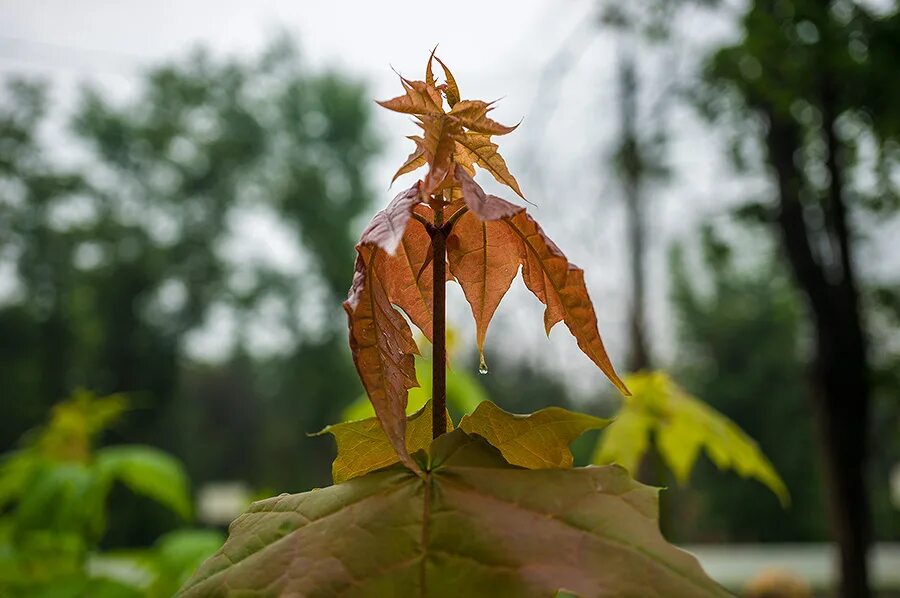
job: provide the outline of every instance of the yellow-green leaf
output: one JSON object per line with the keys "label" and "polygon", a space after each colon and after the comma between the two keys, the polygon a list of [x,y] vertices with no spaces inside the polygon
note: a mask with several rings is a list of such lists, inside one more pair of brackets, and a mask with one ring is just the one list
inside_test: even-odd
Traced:
{"label": "yellow-green leaf", "polygon": [[[315,435],[328,433],[334,436],[337,446],[337,455],[332,465],[332,475],[334,483],[339,483],[387,466],[399,462],[399,457],[383,430],[377,418],[373,417],[364,420],[344,422],[328,426]],[[407,418],[406,435],[406,446],[410,454],[418,450],[427,448],[432,442],[432,403],[429,399],[418,411]],[[448,432],[454,428],[448,413],[447,420]]]}
{"label": "yellow-green leaf", "polygon": [[626,376],[625,381],[633,395],[625,401],[614,423],[602,436],[594,456],[594,462],[600,464],[616,462],[635,472],[643,455],[648,450],[650,433],[655,433],[657,450],[681,484],[687,480],[702,449],[720,469],[731,469],[743,477],[754,478],[768,487],[785,506],[790,502],[788,490],[771,463],[761,451],[755,441],[747,435],[731,420],[700,400],[684,392],[664,372],[645,372]]}
{"label": "yellow-green leaf", "polygon": [[556,407],[549,407],[527,415],[510,414],[489,401],[485,401],[470,415],[464,416],[459,425],[460,430],[481,436],[498,449],[509,463],[531,469],[568,468],[573,465],[573,456],[569,448],[571,442],[588,430],[604,428],[609,424],[609,420]]}

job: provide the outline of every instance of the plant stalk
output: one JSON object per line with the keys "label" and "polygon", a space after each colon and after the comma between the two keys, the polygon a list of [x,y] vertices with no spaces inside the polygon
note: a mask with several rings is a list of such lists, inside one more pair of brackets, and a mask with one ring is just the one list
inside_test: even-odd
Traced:
{"label": "plant stalk", "polygon": [[446,236],[448,229],[443,226],[443,208],[435,209],[434,226],[432,235],[433,255],[433,317],[432,394],[432,425],[433,439],[445,433],[447,428],[446,415],[446,319],[445,310],[446,298],[445,294],[446,284]]}

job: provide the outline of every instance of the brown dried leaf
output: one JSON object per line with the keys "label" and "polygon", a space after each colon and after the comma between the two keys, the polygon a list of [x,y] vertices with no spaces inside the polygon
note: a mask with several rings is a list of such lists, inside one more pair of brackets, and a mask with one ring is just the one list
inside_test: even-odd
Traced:
{"label": "brown dried leaf", "polygon": [[415,470],[416,466],[410,458],[405,445],[406,407],[408,390],[418,385],[415,374],[413,355],[418,353],[409,325],[403,317],[392,305],[385,287],[383,260],[394,254],[404,235],[414,207],[418,202],[419,183],[398,194],[386,208],[375,215],[363,233],[357,248],[357,257],[354,277],[344,308],[348,316],[349,341],[354,362],[364,387],[385,433],[403,462]]}
{"label": "brown dried leaf", "polygon": [[412,469],[417,469],[406,448],[405,439],[407,391],[417,385],[414,366],[414,356],[418,351],[408,324],[401,314],[391,305],[378,272],[377,262],[383,255],[370,245],[363,245],[358,248],[356,272],[350,297],[344,304],[348,319],[351,352],[361,380],[383,429],[401,460]]}
{"label": "brown dried leaf", "polygon": [[375,215],[361,235],[359,245],[367,244],[379,247],[388,253],[393,254],[401,240],[411,216],[412,210],[419,201],[419,185],[417,181],[411,188],[401,192],[382,210]]}
{"label": "brown dried leaf", "polygon": [[407,227],[394,255],[385,257],[382,261],[381,275],[387,286],[387,293],[390,301],[402,309],[428,340],[432,340],[432,321],[433,301],[431,251],[431,238],[422,226],[416,222]]}
{"label": "brown dried leaf", "polygon": [[449,113],[449,115],[456,117],[460,122],[464,126],[471,131],[489,135],[504,135],[509,133],[516,129],[518,125],[510,127],[501,124],[487,117],[487,113],[493,109],[492,104],[479,100],[463,100],[455,104]]}
{"label": "brown dried leaf", "polygon": [[463,199],[468,209],[475,213],[480,220],[487,221],[493,221],[511,217],[525,209],[493,195],[487,195],[462,166],[458,164],[454,172],[455,180],[459,183]]}
{"label": "brown dried leaf", "polygon": [[597,319],[584,282],[583,270],[570,263],[560,249],[545,234],[535,220],[523,210],[512,217],[504,220],[521,240],[524,251],[523,277],[528,288],[545,306],[544,322],[547,335],[555,324],[562,320],[576,339],[578,346],[603,372],[623,394],[631,394],[617,374],[607,354],[598,330]]}
{"label": "brown dried leaf", "polygon": [[475,162],[480,166],[492,174],[497,181],[508,186],[524,199],[523,195],[515,178],[510,172],[504,160],[497,151],[498,145],[490,141],[490,135],[467,132],[455,136],[455,141],[475,156]]}
{"label": "brown dried leaf", "polygon": [[504,223],[496,221],[482,221],[471,211],[462,216],[455,224],[447,242],[447,251],[450,271],[459,283],[471,308],[476,324],[477,347],[482,355],[488,325],[501,300],[508,290],[519,269],[521,247],[521,241]]}

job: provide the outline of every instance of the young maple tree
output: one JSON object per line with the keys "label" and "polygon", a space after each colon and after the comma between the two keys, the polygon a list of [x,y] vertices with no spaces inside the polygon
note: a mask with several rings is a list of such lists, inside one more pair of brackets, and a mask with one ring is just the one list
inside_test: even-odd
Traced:
{"label": "young maple tree", "polygon": [[[460,420],[455,430],[446,410],[445,284],[457,280],[472,308],[481,356],[489,322],[521,266],[526,287],[545,305],[545,331],[563,320],[582,350],[623,393],[628,393],[605,352],[581,270],[572,264],[522,207],[485,193],[473,178],[476,165],[523,195],[491,138],[514,130],[489,118],[491,103],[462,99],[457,83],[447,67],[432,52],[423,81],[401,80],[405,95],[379,103],[388,109],[414,115],[423,134],[411,137],[416,146],[395,177],[427,165],[425,177],[396,196],[363,231],[346,308],[353,359],[377,417],[328,426],[338,446],[331,487],[259,501],[231,525],[228,541],[182,588],[179,596],[487,596],[548,597],[564,590],[579,596],[727,596],[726,592],[706,575],[695,558],[668,543],[657,528],[657,490],[634,481],[620,465],[574,468],[569,444],[586,430],[604,428],[610,421],[552,406],[529,415],[511,415],[487,400]],[[407,417],[407,392],[417,385],[413,358],[419,351],[400,308],[433,344],[433,397],[417,412]],[[431,68],[437,60],[446,81],[438,85]]]}
{"label": "young maple tree", "polygon": [[[482,349],[490,320],[521,266],[526,287],[545,305],[544,322],[546,332],[563,320],[582,350],[625,395],[629,393],[611,364],[598,331],[597,319],[585,285],[583,271],[571,263],[524,208],[485,192],[473,178],[476,164],[525,199],[491,137],[511,133],[516,127],[505,126],[488,117],[493,104],[479,100],[462,100],[456,80],[441,60],[432,54],[426,67],[425,82],[400,79],[406,94],[378,104],[390,110],[413,115],[423,134],[410,137],[416,147],[393,178],[427,165],[425,177],[400,194],[375,216],[359,240],[354,280],[345,307],[349,320],[350,342],[356,367],[383,428],[402,461],[414,468],[405,444],[407,390],[417,385],[413,355],[419,353],[408,324],[391,304],[400,307],[433,345],[433,438],[446,432],[445,391],[445,281],[458,281],[473,312],[482,369],[486,368]],[[434,59],[441,65],[447,82],[437,85],[432,67]]]}

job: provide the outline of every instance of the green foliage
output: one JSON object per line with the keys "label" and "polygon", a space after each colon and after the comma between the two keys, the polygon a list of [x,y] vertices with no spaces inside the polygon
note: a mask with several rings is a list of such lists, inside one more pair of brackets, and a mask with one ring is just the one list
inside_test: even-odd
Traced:
{"label": "green foliage", "polygon": [[613,423],[600,438],[594,457],[594,463],[617,463],[635,473],[641,460],[653,444],[681,484],[686,482],[702,449],[720,469],[731,469],[743,477],[755,478],[769,488],[786,507],[789,501],[787,488],[754,441],[725,416],[683,391],[664,372],[637,373],[626,377],[626,383],[632,391],[632,397],[625,400]]}
{"label": "green foliage", "polygon": [[[679,323],[677,360],[673,371],[684,388],[739,424],[764,449],[791,492],[791,509],[783,510],[759,484],[722,475],[713,467],[701,462],[697,465],[691,489],[676,493],[680,505],[689,500],[696,517],[676,522],[681,537],[694,541],[710,537],[726,537],[745,542],[774,541],[821,541],[828,537],[826,512],[814,430],[815,414],[808,396],[808,372],[803,353],[803,307],[783,266],[778,263],[758,226],[729,229],[729,242],[712,228],[705,229],[698,270],[688,269],[687,255],[678,249],[672,256],[673,306]],[[749,260],[737,248],[755,247]]]}
{"label": "green foliage", "polygon": [[190,517],[192,509],[189,498],[187,478],[180,463],[169,455],[152,447],[131,445],[104,448],[97,452],[96,466],[101,476],[110,481],[115,480],[120,481],[136,494],[142,494],[167,507],[186,520]]}
{"label": "green foliage", "polygon": [[0,595],[22,595],[61,598],[69,596],[169,597],[192,569],[222,543],[217,533],[184,530],[160,539],[152,549],[121,554],[97,551],[106,530],[109,493],[117,482],[188,519],[192,510],[186,476],[179,461],[153,447],[128,445],[94,448],[100,435],[119,421],[129,404],[122,395],[97,398],[85,391],[79,391],[70,399],[55,406],[49,423],[31,433],[20,450],[5,455],[0,463]]}
{"label": "green foliage", "polygon": [[[59,113],[49,89],[34,82],[9,81],[0,92],[0,260],[3,271],[14,273],[16,288],[0,305],[0,337],[17,341],[0,345],[0,377],[11,400],[0,401],[0,450],[41,420],[53,401],[81,385],[103,393],[132,392],[145,408],[136,411],[116,430],[123,438],[177,452],[197,480],[247,478],[255,485],[283,486],[324,482],[326,444],[311,452],[296,431],[320,429],[360,392],[330,316],[296,318],[344,294],[345,275],[352,267],[354,220],[371,202],[370,188],[363,176],[377,151],[368,96],[360,83],[334,73],[309,70],[291,43],[281,38],[257,57],[222,59],[202,51],[147,71],[128,100],[113,99],[101,90],[86,86],[62,141],[84,160],[62,162],[37,131],[53,127],[50,117]],[[203,369],[185,358],[192,333],[224,318],[235,323],[236,356],[224,365]],[[247,221],[276,220],[285,243],[302,258],[280,265],[236,243],[234,236],[247,233]],[[152,540],[169,522],[139,507],[133,513],[117,502],[109,515],[120,524],[111,533],[115,544]],[[275,355],[250,353],[248,338],[259,328],[260,313],[285,341]],[[240,379],[242,393],[222,410],[223,399],[200,394],[225,378]],[[253,449],[235,448],[224,438],[237,430]],[[297,470],[268,465],[288,457],[298,460]]]}
{"label": "green foliage", "polygon": [[221,596],[231,593],[249,597],[277,594],[379,596],[404,595],[457,596],[483,595],[487,587],[497,596],[548,597],[563,588],[578,595],[645,595],[724,596],[729,595],[704,575],[695,558],[665,542],[656,525],[656,490],[634,482],[621,467],[525,470],[509,465],[495,447],[458,429],[435,440],[427,451],[414,454],[424,473],[420,476],[399,464],[332,487],[257,502],[233,524],[226,545],[202,567],[178,594],[183,597]]}

